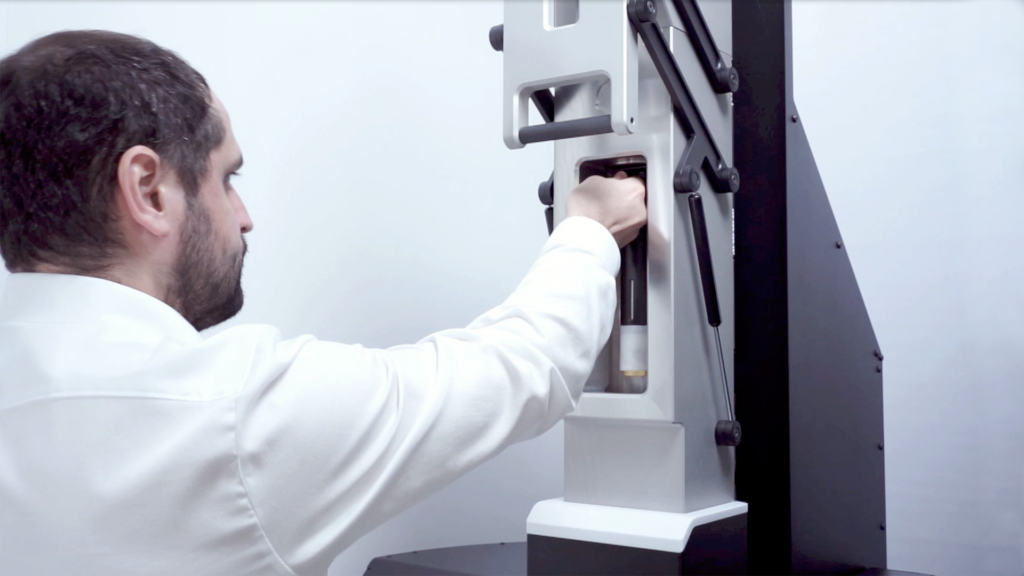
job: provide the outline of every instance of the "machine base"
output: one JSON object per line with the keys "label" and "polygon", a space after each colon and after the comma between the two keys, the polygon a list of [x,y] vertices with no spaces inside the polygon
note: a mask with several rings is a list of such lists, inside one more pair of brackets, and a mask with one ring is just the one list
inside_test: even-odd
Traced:
{"label": "machine base", "polygon": [[685,513],[680,513],[570,502],[557,498],[536,503],[527,520],[527,534],[531,536],[541,536],[656,551],[680,553],[691,547],[691,535],[701,526],[736,516],[747,514],[747,503],[734,501]]}
{"label": "machine base", "polygon": [[703,575],[728,576],[746,576],[746,511],[689,526],[684,551],[666,551],[672,545],[662,545],[663,550],[529,534],[526,542],[475,545],[411,552],[375,559],[367,569],[366,576],[527,576],[621,576],[625,574],[642,574],[646,576],[696,576]]}
{"label": "machine base", "polygon": [[368,565],[363,576],[526,576],[527,555],[526,542],[496,543],[422,550],[376,557]]}
{"label": "machine base", "polygon": [[[443,548],[389,555],[375,558],[368,566],[364,576],[527,576],[527,542],[511,542]],[[929,576],[923,574],[882,569],[871,569],[854,573],[860,576]],[[620,573],[632,574],[634,571]]]}
{"label": "machine base", "polygon": [[694,527],[685,552],[669,552],[534,535],[527,535],[527,573],[532,576],[560,575],[565,576],[629,575],[638,576],[699,574],[706,575],[745,574],[747,569],[746,554],[747,542],[746,537],[747,515],[745,513]]}

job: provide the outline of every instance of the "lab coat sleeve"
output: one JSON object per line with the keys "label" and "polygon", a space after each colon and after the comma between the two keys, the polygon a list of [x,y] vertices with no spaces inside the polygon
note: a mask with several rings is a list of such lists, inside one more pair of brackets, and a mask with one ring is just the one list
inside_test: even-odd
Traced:
{"label": "lab coat sleeve", "polygon": [[322,574],[336,555],[376,526],[490,458],[511,444],[540,435],[573,409],[600,350],[609,337],[614,319],[619,251],[610,233],[594,220],[579,217],[566,219],[552,234],[532,268],[508,299],[464,328],[437,332],[414,344],[379,350],[306,339],[273,342],[269,336],[256,345],[251,380],[236,409],[240,471],[246,494],[268,540],[282,560],[298,574]]}

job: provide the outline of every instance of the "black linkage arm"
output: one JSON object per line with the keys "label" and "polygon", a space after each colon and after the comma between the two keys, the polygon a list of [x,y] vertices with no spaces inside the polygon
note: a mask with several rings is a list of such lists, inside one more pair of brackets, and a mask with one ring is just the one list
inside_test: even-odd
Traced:
{"label": "black linkage arm", "polygon": [[700,169],[705,169],[710,176],[714,189],[720,193],[737,192],[741,183],[738,171],[726,163],[705,122],[669,48],[656,23],[657,8],[656,0],[628,0],[627,11],[631,23],[643,41],[670,95],[676,115],[689,139],[688,145],[677,165],[674,180],[674,188],[680,192],[695,192],[700,186]]}
{"label": "black linkage arm", "polygon": [[715,43],[712,35],[699,9],[696,4],[696,0],[673,0],[674,5],[682,20],[694,48],[715,91],[721,94],[738,91],[739,85],[739,76],[735,68],[726,66]]}

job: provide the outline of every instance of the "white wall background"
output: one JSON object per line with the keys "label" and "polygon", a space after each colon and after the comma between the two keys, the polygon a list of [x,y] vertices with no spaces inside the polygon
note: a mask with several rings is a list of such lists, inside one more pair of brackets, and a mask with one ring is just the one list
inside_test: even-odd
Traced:
{"label": "white wall background", "polygon": [[[550,144],[509,152],[501,142],[501,58],[486,42],[487,29],[503,20],[500,2],[61,2],[0,1],[0,54],[9,53],[35,37],[61,29],[100,28],[140,34],[178,52],[204,74],[230,111],[247,162],[238,186],[256,223],[245,273],[247,305],[235,322],[276,324],[285,332],[380,347],[413,341],[432,331],[466,323],[512,291],[546,237],[535,187],[551,170]],[[1024,253],[1024,107],[1024,1],[796,2],[793,12],[797,102],[886,358],[886,449],[890,567],[941,574],[1024,574]],[[364,538],[336,560],[331,574],[360,574],[370,558],[390,552],[524,538],[524,521],[532,502],[561,494],[561,427],[534,441],[514,448]]]}

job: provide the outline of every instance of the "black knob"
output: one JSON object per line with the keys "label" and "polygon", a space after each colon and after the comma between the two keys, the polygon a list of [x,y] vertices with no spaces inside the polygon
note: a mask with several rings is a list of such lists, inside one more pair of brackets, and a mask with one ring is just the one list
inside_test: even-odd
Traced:
{"label": "black knob", "polygon": [[742,436],[742,430],[738,421],[730,420],[720,420],[716,425],[715,434],[716,444],[720,446],[730,446],[735,447],[740,443]]}
{"label": "black knob", "polygon": [[503,24],[501,25],[497,25],[491,28],[489,32],[489,40],[492,47],[495,51],[503,52]]}
{"label": "black knob", "polygon": [[652,0],[632,0],[629,4],[629,8],[640,22],[652,22],[656,21],[657,9],[656,3]]}
{"label": "black knob", "polygon": [[740,185],[740,176],[738,170],[734,167],[730,167],[718,171],[716,175],[719,181],[717,189],[720,192],[729,192],[734,193],[738,192]]}
{"label": "black knob", "polygon": [[693,192],[699,190],[701,183],[701,179],[699,170],[691,166],[683,166],[676,172],[674,180],[674,187],[677,192]]}
{"label": "black knob", "polygon": [[740,82],[738,71],[733,67],[728,68],[727,83],[730,92],[735,93],[738,91]]}
{"label": "black knob", "polygon": [[540,183],[538,187],[538,196],[541,203],[546,206],[552,206],[554,202],[553,195],[553,173],[550,178]]}

